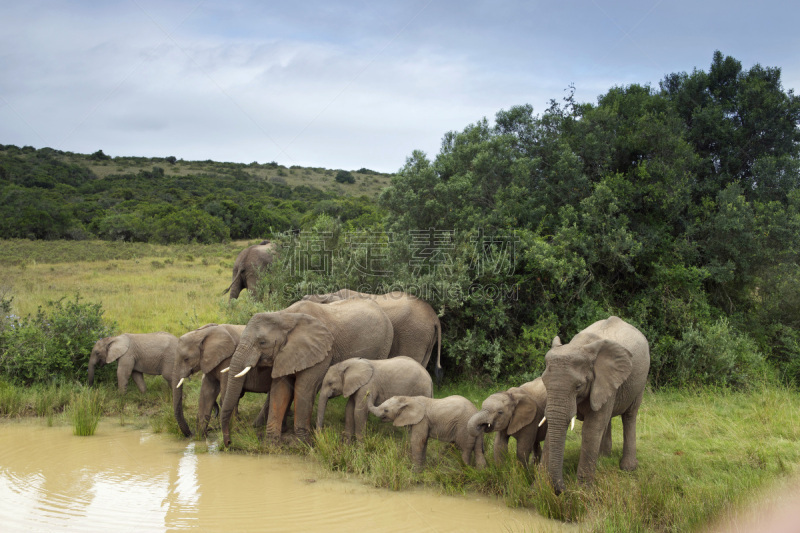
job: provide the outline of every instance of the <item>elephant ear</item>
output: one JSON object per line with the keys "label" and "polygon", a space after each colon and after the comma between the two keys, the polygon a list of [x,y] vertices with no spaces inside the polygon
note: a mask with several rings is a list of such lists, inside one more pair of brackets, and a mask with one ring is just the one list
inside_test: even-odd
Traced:
{"label": "elephant ear", "polygon": [[515,434],[524,427],[532,423],[536,418],[538,409],[537,405],[533,397],[522,389],[509,391],[509,394],[516,403],[512,416],[507,429],[507,434]]}
{"label": "elephant ear", "polygon": [[129,350],[131,341],[130,337],[127,335],[120,335],[113,340],[108,346],[107,352],[106,363],[109,363],[117,360]]}
{"label": "elephant ear", "polygon": [[231,357],[236,349],[237,343],[227,330],[223,327],[218,326],[208,332],[200,343],[201,359],[200,363],[201,371],[205,374],[209,373],[226,359]]}
{"label": "elephant ear", "polygon": [[424,407],[421,402],[418,401],[411,398],[405,398],[399,403],[398,413],[393,422],[393,426],[403,426],[414,425],[422,421],[425,411]]}
{"label": "elephant ear", "polygon": [[594,381],[591,388],[590,397],[590,404],[593,411],[598,411],[616,392],[629,376],[632,370],[632,354],[619,343],[607,339],[603,339],[587,344],[584,348],[590,355],[595,354],[594,367]]}
{"label": "elephant ear", "polygon": [[324,361],[329,354],[333,345],[333,335],[320,320],[304,313],[280,313],[285,326],[288,330],[286,342],[276,355],[273,366],[272,377],[277,378],[293,374]]}
{"label": "elephant ear", "polygon": [[360,358],[358,359],[352,359],[347,362],[343,371],[343,396],[348,397],[352,395],[359,389],[367,384],[372,378],[374,371],[372,364],[368,361]]}

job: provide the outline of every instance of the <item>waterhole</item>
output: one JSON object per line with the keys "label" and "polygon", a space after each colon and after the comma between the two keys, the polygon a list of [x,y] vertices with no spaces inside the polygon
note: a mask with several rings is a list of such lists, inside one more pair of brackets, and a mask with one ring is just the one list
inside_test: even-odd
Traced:
{"label": "waterhole", "polygon": [[71,427],[46,427],[39,422],[5,422],[0,424],[0,528],[4,531],[134,531],[138,532],[215,531],[357,532],[361,531],[424,532],[562,531],[572,529],[563,524],[543,519],[531,510],[508,509],[501,501],[477,496],[452,497],[421,490],[395,492],[373,488],[328,474],[302,458],[287,456],[246,456],[219,452],[195,453],[196,444],[104,421],[93,437],[73,437]]}

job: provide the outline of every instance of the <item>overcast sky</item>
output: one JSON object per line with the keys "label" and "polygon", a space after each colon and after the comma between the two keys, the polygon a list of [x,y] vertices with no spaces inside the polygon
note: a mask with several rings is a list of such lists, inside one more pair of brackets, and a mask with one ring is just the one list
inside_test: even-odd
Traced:
{"label": "overcast sky", "polygon": [[110,156],[176,157],[185,159],[284,164],[354,170],[363,167],[395,173],[416,148],[435,158],[443,135],[514,105],[530,103],[538,115],[572,83],[579,102],[593,102],[611,87],[636,83],[654,86],[668,73],[708,69],[716,49],[741,61],[746,69],[755,64],[781,68],[784,90],[800,88],[800,7],[789,1],[682,0],[603,1],[599,0],[507,1],[311,1],[49,1],[28,0],[0,3],[0,144],[30,145],[88,154],[101,149]]}

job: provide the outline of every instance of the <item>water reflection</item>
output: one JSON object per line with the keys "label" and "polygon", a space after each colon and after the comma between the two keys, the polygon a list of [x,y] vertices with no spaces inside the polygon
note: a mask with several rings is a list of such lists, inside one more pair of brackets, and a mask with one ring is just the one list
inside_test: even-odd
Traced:
{"label": "water reflection", "polygon": [[74,437],[69,427],[48,428],[30,423],[0,423],[0,529],[7,531],[184,531],[351,531],[363,528],[377,531],[557,531],[564,528],[561,524],[545,521],[530,511],[510,509],[491,499],[444,497],[425,491],[393,492],[373,489],[356,482],[327,478],[301,458],[278,456],[243,456],[220,453],[195,453],[195,444],[116,425],[113,421],[103,421],[94,437]]}

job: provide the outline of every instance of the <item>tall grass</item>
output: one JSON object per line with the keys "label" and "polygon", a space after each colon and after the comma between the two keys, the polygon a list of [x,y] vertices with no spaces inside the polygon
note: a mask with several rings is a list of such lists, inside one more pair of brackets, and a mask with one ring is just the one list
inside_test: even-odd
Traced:
{"label": "tall grass", "polygon": [[77,436],[90,436],[94,434],[103,412],[102,404],[100,400],[101,392],[96,389],[88,389],[74,394],[70,404],[70,414],[73,430],[73,434]]}

